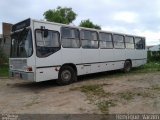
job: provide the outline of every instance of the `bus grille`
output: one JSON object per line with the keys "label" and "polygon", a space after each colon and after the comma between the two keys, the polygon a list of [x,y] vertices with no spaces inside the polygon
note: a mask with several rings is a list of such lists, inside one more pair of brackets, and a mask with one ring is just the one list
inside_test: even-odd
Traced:
{"label": "bus grille", "polygon": [[16,59],[12,60],[10,60],[10,64],[12,67],[12,69],[19,70],[24,70],[24,66],[27,66],[27,60],[25,59],[14,60]]}

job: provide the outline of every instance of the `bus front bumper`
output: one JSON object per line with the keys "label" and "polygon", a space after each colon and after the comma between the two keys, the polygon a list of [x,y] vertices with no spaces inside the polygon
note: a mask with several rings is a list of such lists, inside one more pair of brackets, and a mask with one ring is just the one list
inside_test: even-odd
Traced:
{"label": "bus front bumper", "polygon": [[19,79],[31,81],[34,81],[34,73],[32,72],[28,72],[18,71],[10,70],[9,73],[10,78],[14,78],[12,79],[16,78],[14,79]]}

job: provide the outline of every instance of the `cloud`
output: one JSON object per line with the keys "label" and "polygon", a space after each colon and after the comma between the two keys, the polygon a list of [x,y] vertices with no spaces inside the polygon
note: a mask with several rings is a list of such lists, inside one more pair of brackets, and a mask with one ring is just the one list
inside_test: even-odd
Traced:
{"label": "cloud", "polygon": [[[151,1],[151,0],[145,1],[147,0],[131,0],[133,1],[125,0],[100,0],[96,1],[90,0],[82,0],[78,1],[74,0],[48,0],[44,1],[40,0],[1,0],[0,7],[0,17],[1,15],[0,23],[3,22],[15,23],[27,18],[42,19],[43,19],[43,14],[46,10],[55,8],[58,6],[70,7],[78,14],[77,19],[73,22],[75,25],[79,25],[80,21],[88,18],[96,24],[100,25],[101,27],[105,29],[106,28],[110,30],[110,31],[114,31],[127,33],[131,33],[145,35],[147,39],[147,44],[153,44],[159,39],[160,39],[159,35],[160,27],[159,20],[160,22],[160,6],[159,8],[160,1],[158,0]],[[1,29],[1,23],[0,26],[0,33],[2,32]]]}
{"label": "cloud", "polygon": [[132,12],[125,11],[123,12],[119,12],[113,15],[113,20],[118,21],[125,22],[131,24],[133,23],[137,23],[138,19],[138,15],[136,13]]}
{"label": "cloud", "polygon": [[112,31],[113,33],[113,31],[117,33],[127,34],[132,35],[142,36],[146,38],[146,44],[149,45],[153,45],[160,44],[160,31],[155,32],[151,30],[146,30],[142,31],[139,29],[128,30],[128,29],[123,27],[117,26],[114,27],[110,26],[104,26],[102,29],[106,31],[110,31],[108,32]]}

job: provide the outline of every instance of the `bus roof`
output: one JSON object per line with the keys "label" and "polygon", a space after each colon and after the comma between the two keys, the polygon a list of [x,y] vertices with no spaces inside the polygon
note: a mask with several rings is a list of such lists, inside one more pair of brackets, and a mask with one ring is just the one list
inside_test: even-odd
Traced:
{"label": "bus roof", "polygon": [[[42,23],[55,25],[68,27],[80,29],[90,30],[100,32],[110,33],[114,34],[118,34],[122,35],[131,36],[145,38],[144,36],[140,36],[136,35],[123,33],[110,31],[100,30],[92,28],[81,27],[69,25],[60,23],[52,22],[50,22],[42,20],[38,20],[30,18],[29,17],[30,21]],[[27,18],[26,20],[28,20]],[[21,23],[20,21],[19,23]]]}

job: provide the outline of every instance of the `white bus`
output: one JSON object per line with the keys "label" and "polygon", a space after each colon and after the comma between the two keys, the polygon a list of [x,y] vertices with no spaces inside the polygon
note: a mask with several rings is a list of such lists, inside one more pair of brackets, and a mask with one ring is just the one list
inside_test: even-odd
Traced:
{"label": "white bus", "polygon": [[38,82],[42,81],[51,80],[55,79],[60,85],[64,85],[69,84],[77,80],[77,76],[94,73],[113,70],[122,69],[126,72],[130,71],[131,67],[137,67],[146,63],[147,59],[147,52],[145,46],[145,38],[138,36],[119,33],[104,31],[93,29],[72,26],[50,22],[33,20],[34,19],[28,19],[13,25],[12,30],[11,39],[11,53],[9,61],[10,65],[10,77],[15,78]]}

